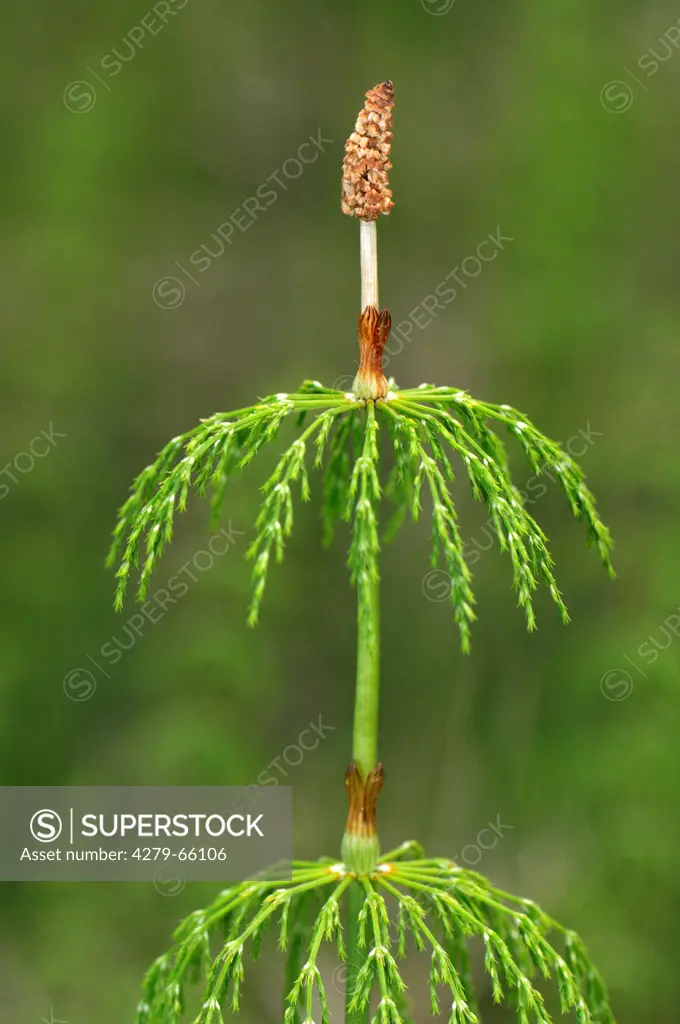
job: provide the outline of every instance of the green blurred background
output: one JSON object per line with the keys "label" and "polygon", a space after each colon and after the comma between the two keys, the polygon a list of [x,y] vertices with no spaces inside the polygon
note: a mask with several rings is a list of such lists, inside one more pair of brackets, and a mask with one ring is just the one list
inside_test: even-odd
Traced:
{"label": "green blurred background", "polygon": [[[677,1022],[678,794],[678,510],[677,416],[680,226],[677,185],[678,8],[668,2],[444,0],[347,4],[184,1],[159,6],[165,25],[139,0],[103,5],[14,1],[2,14],[2,286],[0,556],[0,765],[3,784],[250,784],[319,715],[332,730],[300,764],[281,763],[294,790],[297,853],[308,857],[337,851],[346,811],[342,777],[349,757],[353,678],[354,606],[344,567],[346,534],[324,553],[314,505],[299,514],[284,566],[273,573],[257,633],[244,625],[250,570],[243,558],[266,466],[258,463],[230,490],[224,519],[245,536],[112,666],[99,655],[104,643],[129,644],[124,628],[135,608],[113,615],[111,575],[102,568],[110,529],[131,478],[166,440],[205,416],[315,377],[329,384],[354,373],[358,302],[357,228],[338,211],[341,155],[366,88],[387,77],[395,80],[394,214],[380,223],[381,299],[399,323],[497,227],[514,240],[390,361],[399,384],[449,383],[525,410],[548,434],[564,442],[587,431],[593,443],[573,442],[616,541],[617,582],[608,581],[553,487],[533,510],[549,536],[573,623],[563,628],[548,600],[539,599],[539,632],[529,637],[511,591],[507,559],[493,549],[474,559],[479,612],[471,657],[460,656],[448,606],[427,583],[428,524],[408,527],[383,554],[384,667],[381,754],[388,774],[379,816],[384,845],[417,836],[430,851],[463,858],[580,930],[609,981],[619,1024]],[[4,885],[0,891],[0,1020],[9,1024],[55,1018],[74,1024],[131,1022],[140,978],[180,915],[212,897],[216,886],[190,885],[172,899],[143,884]],[[277,169],[287,188],[192,283],[189,258]],[[198,502],[180,524],[158,585],[207,545],[208,511]],[[254,968],[244,1021],[279,1021],[278,970],[267,957]],[[282,164],[316,131],[332,141],[296,181],[281,176]],[[460,488],[461,527],[473,546],[486,546],[483,514]],[[173,308],[154,302],[153,285],[170,274],[183,281],[183,300]],[[478,836],[490,822],[508,826],[491,850],[482,851]],[[44,431],[54,436],[47,456],[31,461],[30,444]],[[418,1020],[429,1013],[417,965],[412,973]],[[486,993],[485,1021],[508,1020]],[[517,459],[519,486],[532,475]]]}

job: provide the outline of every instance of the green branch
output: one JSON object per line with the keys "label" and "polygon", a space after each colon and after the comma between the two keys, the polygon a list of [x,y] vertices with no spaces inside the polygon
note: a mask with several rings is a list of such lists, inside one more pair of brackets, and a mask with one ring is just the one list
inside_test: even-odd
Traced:
{"label": "green branch", "polygon": [[[379,997],[375,1024],[412,1024],[400,962],[408,953],[409,940],[430,962],[430,1000],[433,1014],[439,1012],[442,992],[448,994],[449,1024],[479,1024],[467,945],[474,935],[483,943],[485,968],[495,1003],[509,1002],[520,1024],[552,1024],[538,984],[551,978],[556,979],[562,1013],[571,1014],[578,1024],[614,1024],[605,986],[579,936],[559,925],[532,902],[500,891],[482,876],[445,859],[383,860],[375,872],[356,881],[341,864],[296,862],[290,881],[248,881],[231,887],[208,908],[194,912],[176,929],[173,947],[153,964],[145,979],[136,1024],[182,1024],[192,979],[198,974],[204,988],[193,1024],[224,1024],[223,1007],[239,1011],[247,951],[256,957],[264,932],[279,915],[279,949],[290,951],[284,1024],[311,1023],[314,998],[319,997],[322,1024],[331,1024],[326,991],[318,964],[322,943],[335,942],[340,962],[346,957],[341,919],[344,902],[350,927],[347,937],[358,951],[357,959],[349,962],[347,1022],[361,1024],[369,1019],[371,994],[376,989]],[[319,911],[308,920],[306,900],[311,894],[324,896]],[[214,956],[210,941],[222,931],[222,948]],[[556,933],[559,948],[550,937]]]}
{"label": "green branch", "polygon": [[[131,575],[139,573],[137,597],[144,601],[152,574],[173,532],[175,511],[184,511],[191,491],[210,496],[214,515],[219,515],[228,482],[276,438],[293,413],[300,429],[262,488],[263,498],[248,556],[254,563],[249,623],[256,623],[272,558],[280,563],[294,522],[294,490],[304,502],[310,499],[307,465],[310,445],[316,450],[312,465],[323,472],[322,514],[326,544],[342,519],[350,526],[348,565],[357,594],[357,670],[353,755],[364,780],[377,761],[380,646],[379,605],[380,508],[383,491],[380,478],[379,429],[384,424],[395,458],[383,492],[395,508],[385,534],[390,540],[408,518],[419,519],[423,492],[430,496],[433,566],[443,562],[450,580],[450,599],[464,652],[469,649],[474,597],[455,501],[457,475],[462,467],[476,499],[486,503],[500,549],[509,555],[513,585],[531,630],[536,625],[531,598],[541,582],[546,585],[564,620],[567,616],[544,535],[511,479],[504,444],[488,424],[499,425],[520,442],[532,469],[558,479],[574,515],[586,523],[588,536],[610,573],[610,539],[581,471],[572,458],[511,407],[476,401],[465,392],[428,386],[390,393],[385,401],[365,402],[307,381],[295,395],[277,395],[230,414],[216,414],[170,442],[134,482],[115,529],[109,564],[119,561],[116,606],[121,607]],[[481,938],[494,999],[510,1001],[520,1024],[549,1024],[550,1020],[533,976],[556,976],[563,1012],[572,1012],[578,1024],[614,1024],[605,988],[581,941],[529,902],[494,888],[485,878],[445,860],[422,859],[417,844],[404,844],[375,864],[375,853],[358,874],[347,864],[295,862],[291,882],[252,882],[232,887],[206,910],[194,913],[176,930],[174,947],[154,963],[146,976],[137,1024],[181,1024],[187,980],[196,971],[204,978],[204,998],[193,1024],[223,1024],[225,1007],[239,1009],[246,945],[256,956],[263,933],[280,910],[279,948],[288,949],[285,1024],[310,1024],[314,998],[320,999],[322,1024],[330,1024],[326,994],[318,963],[322,942],[335,939],[341,959],[345,956],[340,903],[346,913],[348,962],[346,1020],[351,1024],[368,1024],[372,991],[380,996],[375,1024],[411,1024],[397,959],[406,954],[407,938],[430,953],[430,999],[435,1012],[443,989],[452,1003],[449,1024],[477,1024],[467,945],[470,935]],[[308,898],[334,886],[315,918],[307,923]],[[211,935],[220,926],[227,937],[216,958],[211,951]],[[559,953],[547,938],[554,931],[565,946]],[[397,957],[392,953],[392,932],[397,928]]]}
{"label": "green branch", "polygon": [[470,627],[475,618],[472,580],[461,535],[454,494],[457,461],[464,470],[475,498],[486,504],[500,549],[509,555],[514,586],[529,629],[536,627],[532,596],[541,582],[547,587],[564,621],[569,617],[557,583],[545,535],[523,503],[521,493],[512,481],[503,442],[488,426],[498,423],[520,443],[533,470],[557,479],[575,516],[586,523],[588,537],[611,575],[610,536],[600,518],[582,472],[572,458],[513,407],[478,401],[460,390],[428,386],[391,393],[387,401],[361,403],[346,394],[306,381],[296,394],[274,396],[231,414],[216,414],[170,442],[133,483],[131,495],[120,511],[108,563],[119,561],[116,607],[121,608],[131,574],[139,570],[138,599],[144,601],[152,574],[173,532],[175,511],[184,511],[192,488],[201,496],[211,491],[213,514],[218,517],[229,480],[253,461],[262,447],[273,442],[293,412],[300,422],[310,413],[314,418],[285,451],[263,489],[264,499],[248,555],[254,562],[250,625],[257,621],[272,557],[280,563],[293,525],[293,485],[298,484],[303,502],[311,497],[306,468],[307,444],[315,439],[315,468],[322,468],[327,453],[321,510],[326,544],[331,541],[339,519],[352,524],[348,564],[358,595],[357,709],[354,732],[354,755],[364,775],[376,762],[379,653],[379,526],[381,494],[378,436],[380,423],[386,423],[395,461],[384,491],[396,508],[385,533],[390,540],[408,517],[419,519],[424,485],[431,501],[433,567],[443,562],[450,580],[450,599],[464,652],[470,649]]}

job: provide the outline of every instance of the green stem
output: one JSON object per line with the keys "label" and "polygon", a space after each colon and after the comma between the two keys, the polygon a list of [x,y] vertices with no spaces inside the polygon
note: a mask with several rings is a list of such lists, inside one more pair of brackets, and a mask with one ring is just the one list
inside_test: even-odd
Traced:
{"label": "green stem", "polygon": [[380,649],[379,598],[379,581],[366,583],[368,600],[366,606],[370,608],[370,613],[366,616],[365,612],[358,614],[357,645],[357,668],[352,755],[364,779],[377,763],[379,688]]}
{"label": "green stem", "polygon": [[[304,931],[296,930],[292,936],[286,961],[284,999],[282,1018],[289,1009],[287,995],[293,990],[304,961],[304,944],[305,940]],[[299,1003],[294,1008],[291,1015],[293,1024],[300,1024]]]}
{"label": "green stem", "polygon": [[[367,588],[363,600],[360,592],[358,598],[357,637],[357,666],[352,755],[364,779],[375,766],[378,758],[378,729],[380,650],[380,624],[379,579],[361,584]],[[348,895],[347,943],[348,959],[345,1024],[367,1024],[370,1017],[370,1006],[361,1011],[348,1009],[354,991],[356,979],[365,955],[358,945],[358,919],[366,896],[361,884],[355,882],[350,887]],[[376,411],[370,402],[367,411],[368,416],[374,416]]]}
{"label": "green stem", "polygon": [[[379,580],[376,568],[373,578],[358,579],[357,624],[357,667],[352,755],[364,780],[377,763],[380,652]],[[366,411],[367,417],[365,438],[362,458],[368,460],[371,456],[369,439],[371,428],[375,426],[375,404],[368,401]],[[368,477],[364,474],[361,485],[360,501],[369,501],[368,488]]]}
{"label": "green stem", "polygon": [[362,909],[365,898],[365,893],[360,882],[354,881],[350,886],[348,892],[346,944],[347,948],[347,970],[345,1004],[345,1024],[368,1024],[370,1013],[370,1006],[363,1010],[350,1010],[350,1003],[355,990],[356,980],[362,965],[365,954],[359,946],[358,938],[359,934],[359,915]]}

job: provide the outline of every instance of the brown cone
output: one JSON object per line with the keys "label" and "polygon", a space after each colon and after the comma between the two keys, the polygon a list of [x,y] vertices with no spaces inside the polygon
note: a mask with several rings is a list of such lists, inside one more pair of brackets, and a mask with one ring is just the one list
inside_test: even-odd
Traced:
{"label": "brown cone", "polygon": [[388,214],[394,205],[388,179],[388,171],[393,167],[389,159],[392,136],[392,109],[394,105],[394,90],[392,82],[386,81],[366,92],[366,103],[358,116],[354,131],[345,144],[343,167],[341,207],[344,214],[368,221],[376,220],[380,214]]}

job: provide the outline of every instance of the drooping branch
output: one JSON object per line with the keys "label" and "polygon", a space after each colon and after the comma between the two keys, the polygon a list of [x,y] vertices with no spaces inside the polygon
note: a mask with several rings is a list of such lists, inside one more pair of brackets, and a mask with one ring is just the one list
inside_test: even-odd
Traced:
{"label": "drooping branch", "polygon": [[[387,854],[371,872],[358,878],[341,863],[295,861],[290,880],[250,881],[231,886],[208,907],[190,914],[177,928],[171,949],[155,961],[146,976],[136,1024],[178,1024],[186,1019],[185,1008],[192,983],[197,976],[203,984],[201,1004],[192,1024],[224,1024],[223,1008],[239,1011],[248,951],[256,957],[263,936],[279,916],[278,943],[280,950],[298,949],[297,968],[289,974],[284,1024],[295,1024],[299,1019],[311,1024],[314,996],[320,1000],[323,1024],[330,1022],[326,988],[319,962],[322,944],[334,942],[340,963],[347,957],[342,924],[344,904],[359,906],[356,935],[359,958],[349,1005],[353,1020],[367,1016],[372,990],[379,992],[378,1024],[411,1024],[401,963],[408,954],[408,940],[429,958],[432,1013],[439,1011],[442,994],[446,994],[452,1024],[479,1024],[473,980],[469,968],[468,943],[475,937],[483,944],[485,970],[495,1003],[507,1002],[514,1010],[519,1024],[552,1024],[536,980],[556,979],[561,1010],[580,1024],[615,1024],[605,986],[581,939],[542,911],[536,904],[499,889],[478,873],[460,868],[448,859],[402,859]],[[318,910],[309,915],[309,896],[321,897]],[[215,955],[211,942],[220,935],[221,946]]]}

